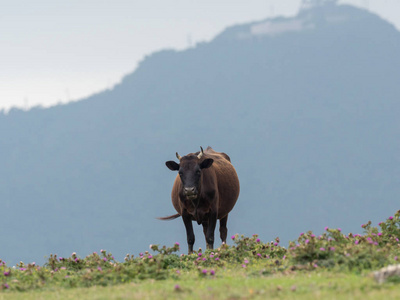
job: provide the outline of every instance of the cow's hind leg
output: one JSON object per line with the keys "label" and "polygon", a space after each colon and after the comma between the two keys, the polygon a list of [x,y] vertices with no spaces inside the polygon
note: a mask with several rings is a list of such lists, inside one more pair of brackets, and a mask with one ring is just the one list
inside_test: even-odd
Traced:
{"label": "cow's hind leg", "polygon": [[220,219],[220,229],[219,227],[220,233],[220,237],[223,243],[226,243],[227,233],[227,222],[228,216],[227,214],[224,218]]}

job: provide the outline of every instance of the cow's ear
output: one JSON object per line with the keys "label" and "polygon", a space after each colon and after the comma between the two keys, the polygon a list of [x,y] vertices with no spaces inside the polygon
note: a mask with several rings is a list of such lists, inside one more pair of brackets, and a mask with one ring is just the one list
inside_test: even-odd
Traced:
{"label": "cow's ear", "polygon": [[200,168],[203,169],[209,168],[213,163],[213,159],[206,159],[200,163]]}
{"label": "cow's ear", "polygon": [[178,171],[179,169],[179,164],[174,161],[168,161],[165,163],[168,168],[173,171]]}

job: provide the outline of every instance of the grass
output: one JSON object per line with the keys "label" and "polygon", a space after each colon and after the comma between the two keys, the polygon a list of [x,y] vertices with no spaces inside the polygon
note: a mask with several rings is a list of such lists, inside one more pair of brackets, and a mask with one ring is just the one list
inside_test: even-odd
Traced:
{"label": "grass", "polygon": [[199,279],[192,276],[178,280],[170,279],[160,281],[154,280],[149,280],[107,287],[94,286],[89,288],[76,288],[72,289],[58,288],[54,290],[38,290],[27,293],[13,292],[0,294],[0,299],[136,299],[301,299],[400,299],[400,290],[398,285],[390,283],[378,284],[369,276],[347,273],[347,274],[325,271],[316,271],[314,272],[297,272],[290,274],[279,274],[262,277],[249,277],[242,273],[226,275],[214,278],[203,278]]}
{"label": "grass", "polygon": [[221,245],[219,249],[194,252],[190,255],[176,255],[180,247],[177,243],[171,247],[150,245],[151,251],[146,251],[138,256],[128,255],[123,262],[116,262],[112,254],[102,250],[81,259],[76,253],[72,253],[71,257],[63,258],[51,254],[45,266],[21,263],[11,268],[0,260],[0,299],[174,299],[377,299],[400,299],[400,277],[395,277],[382,284],[377,283],[372,276],[372,272],[388,265],[395,264],[400,256],[400,210],[394,216],[379,224],[380,229],[371,226],[371,222],[362,225],[365,231],[364,235],[343,234],[340,229],[326,229],[322,235],[316,236],[311,232],[301,233],[297,240],[290,242],[287,249],[279,244],[279,237],[268,243],[261,242],[256,234],[251,237],[232,235],[233,246]]}

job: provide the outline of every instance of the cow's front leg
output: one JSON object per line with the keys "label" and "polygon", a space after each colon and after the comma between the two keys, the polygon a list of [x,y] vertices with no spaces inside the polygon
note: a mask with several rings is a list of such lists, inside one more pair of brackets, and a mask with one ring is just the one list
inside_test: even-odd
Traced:
{"label": "cow's front leg", "polygon": [[183,212],[182,214],[182,218],[186,229],[188,248],[188,254],[192,254],[193,252],[193,247],[195,240],[195,236],[193,230],[192,222],[192,218],[191,215],[186,212]]}
{"label": "cow's front leg", "polygon": [[227,222],[228,216],[227,214],[224,218],[220,219],[220,236],[223,243],[226,243],[227,233]]}
{"label": "cow's front leg", "polygon": [[213,249],[214,247],[214,234],[217,221],[217,213],[212,212],[209,214],[207,230],[206,235],[206,239],[207,249]]}
{"label": "cow's front leg", "polygon": [[207,236],[208,224],[208,218],[207,220],[202,222],[204,236],[206,237]]}

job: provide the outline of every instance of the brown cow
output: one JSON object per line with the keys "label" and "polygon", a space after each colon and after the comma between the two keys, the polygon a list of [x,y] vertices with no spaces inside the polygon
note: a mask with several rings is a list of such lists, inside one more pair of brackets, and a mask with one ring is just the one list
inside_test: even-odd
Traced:
{"label": "brown cow", "polygon": [[202,151],[195,153],[191,153],[183,157],[176,153],[176,155],[179,160],[179,164],[173,161],[167,161],[166,165],[170,170],[179,171],[173,186],[171,195],[172,203],[178,214],[158,219],[165,220],[170,220],[182,216],[183,221],[186,229],[189,254],[193,252],[193,247],[195,240],[192,224],[193,220],[202,225],[207,245],[207,249],[213,249],[214,243],[214,232],[218,218],[220,221],[220,235],[222,242],[226,242],[228,213],[232,210],[237,200],[240,189],[238,177],[235,170],[230,161],[229,156],[224,153],[214,151],[210,146],[205,151],[200,147]]}

